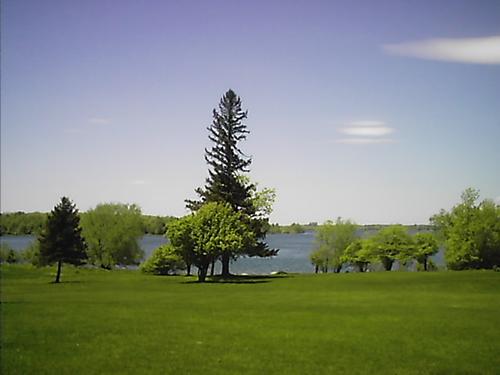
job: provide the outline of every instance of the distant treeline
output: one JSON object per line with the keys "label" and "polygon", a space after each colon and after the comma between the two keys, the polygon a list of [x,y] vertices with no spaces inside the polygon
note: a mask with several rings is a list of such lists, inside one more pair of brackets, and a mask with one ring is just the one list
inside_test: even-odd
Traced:
{"label": "distant treeline", "polygon": [[[0,235],[38,235],[44,226],[47,219],[47,213],[37,212],[26,213],[24,212],[17,212],[13,213],[4,213],[0,214]],[[164,235],[166,231],[168,223],[176,219],[176,217],[168,216],[142,215],[144,234]],[[311,222],[307,224],[293,223],[289,225],[270,224],[268,233],[276,233],[295,234],[316,231],[321,225],[316,222]],[[409,229],[413,229],[417,231],[426,231],[434,229],[431,225],[414,224],[406,226]],[[370,224],[360,226],[366,230],[370,230],[377,231],[389,225]],[[85,212],[80,214],[84,216]]]}
{"label": "distant treeline", "polygon": [[[49,213],[35,212],[28,213],[22,212],[16,212],[14,213],[4,213],[0,214],[0,235],[38,235],[44,227]],[[150,234],[161,235],[165,234],[168,223],[176,219],[175,217],[167,216],[142,215],[143,226],[144,234]],[[81,217],[85,216],[85,213],[81,213]]]}
{"label": "distant treeline", "polygon": [[[270,225],[268,233],[283,233],[287,234],[292,233],[302,233],[316,231],[323,226],[315,222],[310,222],[312,223],[304,224],[293,223],[290,225],[286,225],[272,224]],[[434,229],[433,225],[421,224],[414,224],[412,225],[405,225],[406,228],[411,229],[415,231],[430,231]],[[378,231],[384,228],[390,226],[383,224],[370,224],[366,225],[360,225],[360,229],[361,228],[368,231]]]}
{"label": "distant treeline", "polygon": [[10,234],[11,235],[18,235],[39,234],[44,227],[47,220],[48,213],[36,212],[27,213],[21,212],[17,212],[13,213],[4,213],[0,214],[0,235]]}

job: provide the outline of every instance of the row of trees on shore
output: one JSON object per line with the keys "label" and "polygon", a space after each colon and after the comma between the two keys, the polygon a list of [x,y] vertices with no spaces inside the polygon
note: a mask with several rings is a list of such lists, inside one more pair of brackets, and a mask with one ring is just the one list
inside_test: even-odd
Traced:
{"label": "row of trees on shore", "polygon": [[401,225],[393,225],[383,228],[374,235],[368,238],[358,238],[358,226],[351,222],[338,219],[336,223],[328,222],[318,231],[315,250],[311,253],[310,258],[317,271],[326,272],[330,270],[337,273],[345,266],[355,266],[359,272],[366,272],[370,264],[375,263],[381,264],[385,270],[391,270],[395,262],[405,265],[415,260],[423,270],[428,271],[429,257],[437,253],[439,249],[439,244],[434,234],[429,232],[419,232],[412,236],[408,233],[408,229]]}
{"label": "row of trees on shore", "polygon": [[441,244],[444,248],[447,267],[454,270],[500,267],[500,206],[488,199],[478,203],[479,191],[468,187],[462,194],[462,201],[448,212],[443,210],[431,218],[432,231],[420,232],[410,236],[407,226],[395,225],[384,227],[371,237],[359,238],[358,226],[347,220],[338,219],[335,223],[330,221],[319,227],[316,234],[316,245],[310,256],[311,261],[318,272],[340,272],[343,266],[353,266],[362,272],[368,270],[369,265],[375,263],[381,264],[385,270],[391,270],[395,261],[404,266],[416,261],[419,268],[425,271],[435,266],[428,258],[437,253]]}
{"label": "row of trees on shore", "polygon": [[[109,269],[118,264],[124,265],[139,264],[144,255],[137,242],[138,237],[142,235],[142,219],[139,207],[135,205],[117,204],[101,204],[90,210],[82,218],[76,207],[68,197],[62,197],[60,201],[48,215],[44,226],[35,243],[24,252],[25,259],[38,266],[57,264],[56,282],[60,282],[61,269],[63,263],[78,265],[86,263],[102,268]],[[8,254],[7,261],[12,262],[17,261],[15,253],[11,250]]]}
{"label": "row of trees on shore", "polygon": [[[488,199],[477,204],[478,190],[468,189],[462,194],[462,202],[448,212],[443,211],[432,217],[433,227],[439,229],[432,232],[419,232],[412,236],[408,232],[408,227],[397,225],[382,228],[371,237],[359,238],[359,227],[350,221],[339,219],[335,222],[327,222],[317,228],[316,245],[310,259],[316,267],[316,272],[339,272],[343,265],[350,265],[362,272],[367,270],[370,264],[379,263],[388,271],[396,261],[404,265],[416,260],[421,270],[429,270],[429,257],[437,252],[439,244],[443,244],[448,268],[458,269],[492,268],[500,264],[500,207]],[[39,265],[58,263],[58,276],[62,262],[80,264],[84,261],[108,269],[117,264],[137,264],[143,255],[136,241],[141,234],[141,214],[138,206],[119,204],[102,204],[91,210],[80,220],[76,207],[67,198],[63,198],[50,214],[47,227],[40,238],[39,245],[29,250],[28,259]],[[231,252],[232,258],[246,254],[244,250],[255,245],[256,237],[245,228],[243,215],[232,210],[230,205],[212,202],[202,205],[198,211],[179,220],[172,221],[167,232],[170,243],[157,249],[149,259],[141,265],[143,271],[158,274],[172,274],[187,268],[189,275],[192,264],[198,268],[200,280],[205,280],[209,266],[221,257],[224,251]],[[16,262],[17,255],[13,250],[2,253],[2,262]],[[58,240],[66,250],[54,251],[58,246]],[[237,254],[234,249],[241,249]]]}
{"label": "row of trees on shore", "polygon": [[[18,212],[0,213],[0,235],[39,235],[45,227],[47,220],[49,214],[44,212],[27,212]],[[170,216],[147,215],[141,214],[141,231],[145,234],[164,235],[167,227],[169,223],[177,218]],[[82,219],[86,216],[87,212],[81,212],[80,215]]]}

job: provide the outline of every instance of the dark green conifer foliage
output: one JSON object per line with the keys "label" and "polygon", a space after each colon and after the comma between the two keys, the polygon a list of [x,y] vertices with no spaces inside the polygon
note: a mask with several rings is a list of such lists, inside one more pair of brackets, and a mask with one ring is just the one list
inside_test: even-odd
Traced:
{"label": "dark green conifer foliage", "polygon": [[221,99],[218,110],[213,109],[213,123],[208,127],[209,139],[215,144],[209,149],[205,149],[205,159],[209,167],[209,176],[206,181],[206,187],[195,189],[201,199],[197,201],[186,200],[187,207],[192,210],[196,210],[206,202],[228,202],[235,211],[248,210],[250,206],[249,197],[250,186],[246,186],[238,179],[238,175],[244,172],[248,172],[248,168],[251,163],[251,158],[245,155],[238,147],[238,142],[246,139],[246,135],[249,133],[243,121],[247,116],[247,111],[243,111],[241,107],[241,100],[232,90],[228,90]]}
{"label": "dark green conifer foliage", "polygon": [[[247,171],[252,161],[250,157],[244,154],[238,146],[239,142],[245,140],[249,132],[243,122],[247,117],[247,112],[242,109],[241,99],[230,89],[223,96],[217,109],[213,110],[213,123],[208,127],[209,139],[214,143],[210,149],[205,149],[205,159],[209,167],[209,176],[204,187],[195,190],[201,199],[196,201],[186,199],[187,207],[195,212],[206,202],[218,202],[227,203],[236,211],[246,215],[248,228],[255,233],[256,239],[263,239],[266,233],[267,224],[264,220],[256,218],[256,210],[251,200],[251,191],[255,187],[251,184],[247,184],[239,177]],[[277,251],[269,249],[264,242],[258,241],[256,245],[244,250],[248,256],[269,256],[276,255]],[[229,264],[232,254],[227,252],[221,255],[223,277],[229,275]]]}
{"label": "dark green conifer foliage", "polygon": [[86,246],[81,234],[81,229],[79,225],[80,220],[78,211],[73,203],[66,197],[62,197],[60,203],[56,205],[49,215],[45,229],[39,238],[40,248],[40,256],[41,264],[52,264],[57,263],[57,272],[55,282],[59,284],[61,271],[62,263],[68,263],[76,265],[82,264],[86,258],[85,250]]}

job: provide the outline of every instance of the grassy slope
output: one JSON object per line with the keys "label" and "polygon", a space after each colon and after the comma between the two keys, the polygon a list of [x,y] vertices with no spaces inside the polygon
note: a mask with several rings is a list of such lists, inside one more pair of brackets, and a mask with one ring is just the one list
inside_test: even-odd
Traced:
{"label": "grassy slope", "polygon": [[33,270],[14,266],[2,266],[2,373],[9,374],[99,374],[108,373],[237,374],[317,374],[321,373],[370,374],[492,374],[500,372],[500,272],[386,273],[325,275],[304,275],[285,278],[257,279],[239,283],[191,284],[186,277],[155,277],[129,271],[76,270],[65,267],[62,285],[50,284],[52,269]]}

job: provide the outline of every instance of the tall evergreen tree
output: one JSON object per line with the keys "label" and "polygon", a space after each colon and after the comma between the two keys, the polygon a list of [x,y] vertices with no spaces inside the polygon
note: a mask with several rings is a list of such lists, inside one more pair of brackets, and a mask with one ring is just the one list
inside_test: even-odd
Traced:
{"label": "tall evergreen tree", "polygon": [[81,229],[79,225],[79,215],[75,205],[66,197],[62,197],[60,203],[56,205],[49,215],[45,229],[40,236],[39,240],[40,246],[40,259],[42,264],[50,264],[57,263],[57,272],[55,282],[59,284],[62,265],[62,263],[68,263],[76,265],[81,265],[86,258],[85,250],[86,246],[81,234]]}
{"label": "tall evergreen tree", "polygon": [[[244,154],[239,147],[238,142],[245,140],[249,132],[243,122],[247,117],[247,112],[242,109],[241,99],[230,89],[225,93],[220,101],[218,108],[213,110],[213,123],[208,127],[209,139],[215,144],[209,149],[205,149],[205,159],[209,167],[209,176],[204,187],[195,189],[201,200],[186,200],[187,207],[195,212],[206,202],[217,202],[228,203],[237,212],[243,213],[246,219],[246,223],[257,239],[263,239],[266,233],[267,221],[257,214],[258,209],[255,205],[252,195],[256,187],[240,176],[247,171],[252,161],[250,157]],[[278,250],[270,250],[262,240],[242,251],[248,256],[271,256],[276,254]],[[226,251],[221,254],[222,270],[222,276],[229,276],[229,264],[231,259],[242,253],[241,249],[235,249],[231,251]]]}

